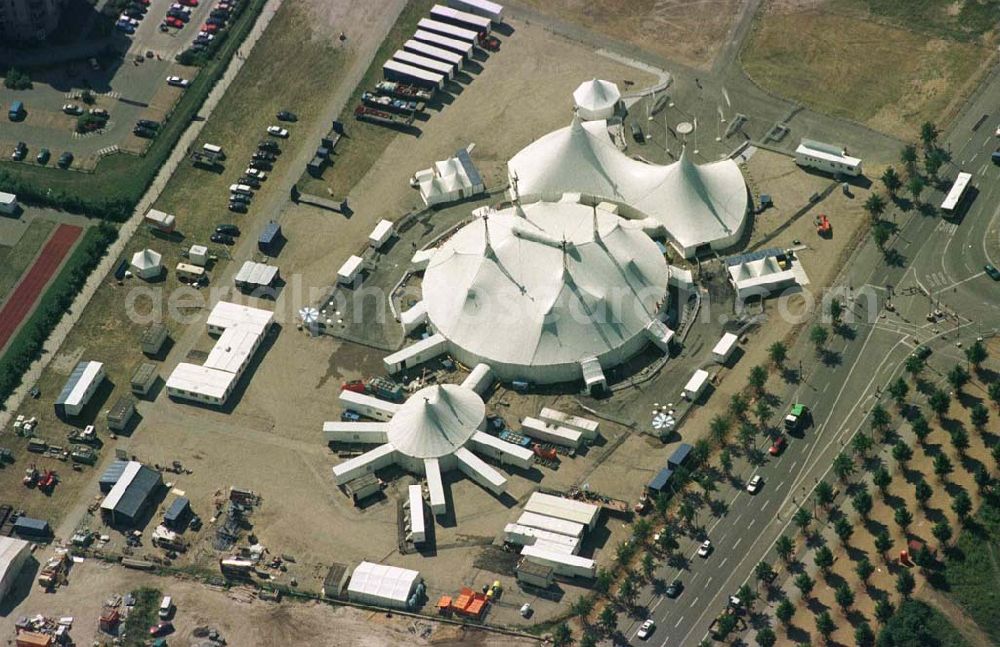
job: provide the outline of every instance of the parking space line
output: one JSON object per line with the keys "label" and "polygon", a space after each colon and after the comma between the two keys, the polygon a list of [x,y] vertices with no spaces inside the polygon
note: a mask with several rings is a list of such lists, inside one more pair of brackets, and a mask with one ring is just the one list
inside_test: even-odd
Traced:
{"label": "parking space line", "polygon": [[700,598],[698,597],[696,597],[692,602],[690,606],[691,607],[692,607],[696,606]]}
{"label": "parking space line", "polygon": [[683,622],[683,615],[677,622],[675,625],[675,629],[676,628]]}
{"label": "parking space line", "polygon": [[748,530],[750,527],[751,529],[754,524],[756,520],[756,518],[752,518],[748,524]]}
{"label": "parking space line", "polygon": [[723,559],[720,565],[720,567],[724,566],[728,560],[728,555],[727,557]]}
{"label": "parking space line", "polygon": [[733,546],[734,551],[737,547],[738,547],[741,542],[743,537],[741,536],[735,543]]}
{"label": "parking space line", "polygon": [[[766,499],[761,508],[761,511],[765,510],[768,506],[770,502],[770,499],[767,500]],[[780,489],[780,485],[779,483],[779,487]]]}

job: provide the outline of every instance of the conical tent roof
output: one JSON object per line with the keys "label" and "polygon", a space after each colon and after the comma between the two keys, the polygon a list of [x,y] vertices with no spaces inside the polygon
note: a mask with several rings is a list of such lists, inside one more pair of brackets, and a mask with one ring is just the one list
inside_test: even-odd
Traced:
{"label": "conical tent roof", "polygon": [[480,396],[470,389],[455,384],[443,384],[423,388],[410,396],[388,423],[388,442],[398,451],[405,455],[419,459],[438,458],[452,454],[471,438],[485,419],[485,405]]}
{"label": "conical tent roof", "polygon": [[147,248],[133,254],[131,265],[138,270],[142,271],[161,267],[162,255],[155,251]]}
{"label": "conical tent roof", "polygon": [[621,94],[616,84],[603,80],[594,79],[580,84],[573,93],[574,103],[579,112],[587,119],[592,114],[601,114],[600,118],[605,118],[614,112],[615,107],[621,99]]}

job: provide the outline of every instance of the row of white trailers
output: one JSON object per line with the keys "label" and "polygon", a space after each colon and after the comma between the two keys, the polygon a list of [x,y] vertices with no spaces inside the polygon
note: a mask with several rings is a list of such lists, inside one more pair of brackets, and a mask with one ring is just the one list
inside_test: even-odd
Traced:
{"label": "row of white trailers", "polygon": [[449,6],[435,5],[430,9],[430,17],[419,21],[414,36],[383,65],[383,75],[388,80],[438,90],[464,66],[464,62],[471,57],[480,38],[489,34],[493,23],[502,21],[502,6],[483,0],[449,0]]}
{"label": "row of white trailers", "polygon": [[531,495],[516,523],[507,524],[504,529],[505,542],[521,546],[521,557],[531,562],[552,568],[555,573],[562,576],[592,578],[597,574],[594,560],[578,555],[585,531],[595,526],[601,510],[595,505],[562,497],[536,492]]}

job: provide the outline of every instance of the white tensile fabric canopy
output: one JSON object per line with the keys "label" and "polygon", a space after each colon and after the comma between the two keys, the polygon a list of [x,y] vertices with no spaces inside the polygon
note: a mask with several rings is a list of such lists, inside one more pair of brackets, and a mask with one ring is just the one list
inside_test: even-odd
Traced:
{"label": "white tensile fabric canopy", "polygon": [[571,125],[543,136],[517,153],[508,163],[508,171],[512,185],[522,201],[537,199],[554,200],[562,193],[575,192],[624,204],[652,219],[686,256],[691,256],[699,246],[708,244],[718,249],[730,246],[739,240],[746,222],[748,199],[746,184],[738,165],[730,159],[699,165],[694,164],[687,152],[683,151],[678,161],[668,165],[653,165],[634,160],[618,150],[608,135],[606,121],[583,122],[575,116]]}
{"label": "white tensile fabric canopy", "polygon": [[162,266],[161,262],[162,258],[161,254],[153,250],[147,248],[135,253],[132,257],[130,266],[138,277],[145,278],[157,275],[160,273]]}
{"label": "white tensile fabric canopy", "polygon": [[655,243],[635,224],[599,208],[567,201],[556,203],[538,202],[493,213],[477,219],[455,232],[435,253],[427,266],[421,290],[432,327],[448,339],[450,351],[467,366],[486,362],[502,379],[524,379],[545,383],[580,379],[582,360],[596,356],[604,367],[616,366],[638,352],[647,342],[643,331],[665,303],[667,288],[666,262]]}
{"label": "white tensile fabric canopy", "polygon": [[580,118],[586,120],[594,120],[607,119],[614,115],[616,107],[621,98],[620,92],[616,84],[603,80],[594,79],[580,84],[573,93],[574,105]]}
{"label": "white tensile fabric canopy", "polygon": [[425,387],[408,398],[388,423],[388,442],[404,455],[422,459],[443,457],[450,454],[467,443],[485,419],[485,406],[483,401],[473,390],[452,384],[444,384]]}

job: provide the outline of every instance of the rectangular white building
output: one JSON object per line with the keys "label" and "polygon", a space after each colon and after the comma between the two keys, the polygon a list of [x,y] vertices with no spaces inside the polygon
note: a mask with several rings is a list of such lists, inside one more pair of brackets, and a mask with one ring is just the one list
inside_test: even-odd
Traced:
{"label": "rectangular white building", "polygon": [[557,574],[569,577],[580,577],[593,578],[596,574],[596,565],[593,560],[575,555],[563,553],[553,550],[536,546],[524,546],[521,551],[521,555],[530,561],[552,567]]}
{"label": "rectangular white building", "polygon": [[516,522],[518,525],[531,527],[579,539],[582,538],[586,527],[584,524],[566,520],[532,512],[525,511],[519,516]]}
{"label": "rectangular white building", "polygon": [[16,195],[11,193],[0,192],[0,213],[8,215],[12,215],[16,213],[18,209],[18,205]]}
{"label": "rectangular white building", "polygon": [[55,411],[58,417],[79,415],[106,377],[103,363],[95,361],[83,361],[78,363],[70,375],[55,402]]}
{"label": "rectangular white building", "polygon": [[582,434],[584,439],[591,441],[595,439],[598,433],[599,427],[599,422],[582,417],[572,415],[550,408],[543,408],[539,415],[539,419],[550,424],[564,427],[578,431]]}
{"label": "rectangular white building", "polygon": [[350,409],[366,417],[385,422],[389,421],[398,411],[399,405],[370,395],[342,389],[337,397],[341,408],[345,410]]}
{"label": "rectangular white building", "polygon": [[357,280],[363,268],[364,260],[360,257],[355,255],[351,255],[338,270],[338,283],[344,285],[355,285]]}
{"label": "rectangular white building", "polygon": [[583,435],[580,431],[557,425],[548,424],[536,418],[526,417],[521,422],[523,434],[542,441],[566,447],[579,448]]}
{"label": "rectangular white building", "polygon": [[859,176],[862,171],[862,160],[848,155],[843,147],[837,146],[803,138],[795,153],[795,160],[798,165],[812,168],[831,173],[849,176]]}
{"label": "rectangular white building", "polygon": [[505,525],[504,536],[506,542],[522,546],[527,545],[536,545],[569,554],[576,554],[579,550],[579,542],[577,538],[532,527],[514,523]]}
{"label": "rectangular white building", "polygon": [[416,484],[408,486],[408,495],[410,523],[410,539],[415,544],[423,544],[426,540],[426,533],[424,503],[421,485]]}
{"label": "rectangular white building", "polygon": [[697,369],[685,386],[682,392],[682,397],[690,401],[694,401],[698,399],[703,392],[708,383],[709,377],[709,373],[702,369]]}
{"label": "rectangular white building", "polygon": [[406,609],[408,601],[420,580],[419,571],[362,561],[354,570],[347,588],[348,597],[351,601],[368,605],[401,609]]}
{"label": "rectangular white building", "polygon": [[451,64],[456,71],[461,70],[464,65],[465,59],[463,55],[456,52],[414,39],[410,39],[404,43],[403,48],[404,50],[430,58]]}
{"label": "rectangular white building", "polygon": [[265,328],[270,326],[274,318],[274,313],[266,310],[224,301],[219,301],[212,309],[206,322],[209,334],[219,335],[226,329],[237,324],[253,324]]}
{"label": "rectangular white building", "polygon": [[498,24],[502,23],[503,19],[502,14],[503,10],[503,6],[490,0],[447,0],[446,4],[451,7],[464,11],[490,18],[494,23]]}
{"label": "rectangular white building", "polygon": [[562,497],[550,495],[535,491],[530,497],[523,509],[527,512],[532,512],[582,524],[591,529],[596,525],[601,509],[595,505]]}
{"label": "rectangular white building", "polygon": [[4,599],[15,583],[24,565],[31,554],[31,544],[24,540],[10,537],[0,536],[0,604],[3,604]]}
{"label": "rectangular white building", "polygon": [[435,33],[423,30],[417,30],[414,34],[413,39],[417,41],[422,42],[460,54],[465,59],[470,58],[474,51],[474,47],[473,43],[448,37]]}
{"label": "rectangular white building", "polygon": [[377,224],[369,236],[369,245],[375,249],[379,249],[387,243],[392,237],[394,233],[394,222],[382,218]]}
{"label": "rectangular white building", "polygon": [[722,364],[726,363],[732,354],[736,347],[738,342],[738,336],[732,333],[727,332],[722,336],[713,349],[712,354],[713,360],[717,363]]}
{"label": "rectangular white building", "polygon": [[419,54],[403,50],[397,50],[393,55],[393,60],[439,74],[448,79],[453,78],[456,70],[455,65],[438,60]]}

